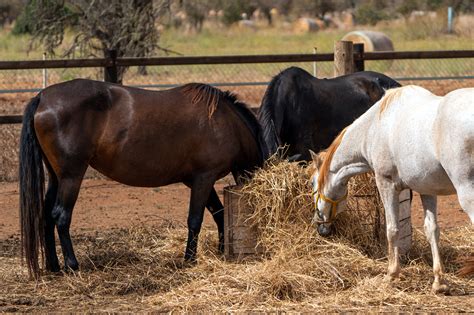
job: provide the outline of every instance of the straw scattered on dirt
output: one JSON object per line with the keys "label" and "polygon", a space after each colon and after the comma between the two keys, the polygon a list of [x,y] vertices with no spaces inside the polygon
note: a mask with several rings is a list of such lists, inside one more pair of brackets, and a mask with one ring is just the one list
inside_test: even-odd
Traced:
{"label": "straw scattered on dirt", "polygon": [[[203,230],[200,235],[199,260],[195,266],[183,266],[182,258],[187,232],[185,226],[172,223],[155,227],[136,227],[125,230],[100,231],[93,235],[75,236],[76,253],[81,264],[81,271],[75,274],[45,275],[37,282],[28,280],[25,267],[20,267],[18,252],[18,240],[12,239],[1,243],[0,268],[0,311],[172,311],[235,311],[262,310],[311,311],[360,311],[365,310],[390,311],[473,311],[474,291],[474,279],[456,276],[459,258],[474,254],[474,234],[471,227],[462,227],[441,232],[441,251],[446,271],[446,278],[452,287],[451,296],[437,296],[430,293],[432,279],[430,247],[419,230],[414,231],[414,246],[403,260],[401,279],[393,284],[383,280],[387,265],[383,235],[376,233],[370,222],[380,214],[368,214],[361,223],[357,221],[360,216],[349,211],[339,218],[337,235],[331,238],[319,237],[310,223],[313,211],[310,193],[308,170],[296,164],[272,160],[264,169],[257,172],[253,182],[242,191],[255,210],[253,221],[258,223],[261,243],[266,248],[266,254],[260,258],[249,259],[241,263],[227,261],[216,252],[217,236],[215,230]],[[362,187],[369,187],[352,182],[350,199]],[[364,203],[379,207],[376,197],[371,194]]]}

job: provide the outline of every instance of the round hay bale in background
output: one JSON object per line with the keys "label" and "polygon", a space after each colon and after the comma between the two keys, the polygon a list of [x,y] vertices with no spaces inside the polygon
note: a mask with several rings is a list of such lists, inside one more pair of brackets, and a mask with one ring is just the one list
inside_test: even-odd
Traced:
{"label": "round hay bale in background", "polygon": [[[364,52],[385,51],[394,51],[393,43],[389,37],[385,34],[381,32],[372,31],[364,30],[358,31],[353,31],[343,36],[342,40],[347,41],[351,41],[354,43],[360,43],[364,44]],[[391,66],[394,60],[382,60],[378,61],[365,61],[366,67],[365,65],[366,70],[377,71],[383,73],[387,71]]]}
{"label": "round hay bale in background", "polygon": [[347,41],[351,41],[354,43],[364,43],[364,51],[368,52],[379,51],[394,51],[393,43],[389,37],[385,34],[381,32],[363,30],[361,31],[353,31],[343,36],[342,40]]}
{"label": "round hay bale in background", "polygon": [[300,18],[294,23],[293,28],[294,32],[299,33],[317,32],[320,28],[320,23],[318,23],[315,19],[309,18]]}
{"label": "round hay bale in background", "polygon": [[245,19],[243,20],[238,21],[238,27],[241,29],[247,29],[251,30],[256,31],[258,27],[257,26],[255,22],[251,20]]}
{"label": "round hay bale in background", "polygon": [[460,15],[455,18],[454,25],[454,30],[456,34],[468,37],[472,39],[474,39],[474,16],[472,15]]}

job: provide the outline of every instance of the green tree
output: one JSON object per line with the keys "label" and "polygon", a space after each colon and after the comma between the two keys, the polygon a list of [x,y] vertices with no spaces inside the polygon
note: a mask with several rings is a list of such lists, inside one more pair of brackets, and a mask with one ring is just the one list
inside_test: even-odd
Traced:
{"label": "green tree", "polygon": [[230,25],[242,19],[242,13],[246,13],[250,17],[255,9],[255,7],[251,1],[252,0],[240,0],[238,1],[229,1],[225,2],[223,9],[223,16],[222,20],[225,25]]}
{"label": "green tree", "polygon": [[370,1],[356,7],[356,9],[354,13],[355,19],[358,24],[367,24],[374,25],[378,22],[388,18],[388,15],[384,12],[385,4],[380,1]]}
{"label": "green tree", "polygon": [[[154,1],[150,0],[124,0],[106,1],[97,0],[93,1],[81,0],[31,0],[28,5],[29,14],[34,18],[29,21],[30,30],[33,36],[32,45],[41,44],[49,54],[53,55],[63,42],[65,33],[68,28],[72,28],[75,34],[71,44],[63,52],[64,56],[74,56],[77,51],[80,56],[92,56],[107,57],[110,50],[115,50],[118,57],[143,57],[151,55],[158,49],[167,50],[159,46],[159,33],[154,24],[165,10],[169,9],[169,0]],[[119,69],[119,81],[121,81],[124,69]]]}
{"label": "green tree", "polygon": [[398,6],[397,11],[403,15],[406,16],[410,15],[413,11],[418,10],[420,9],[420,5],[418,1],[416,0],[405,0]]}

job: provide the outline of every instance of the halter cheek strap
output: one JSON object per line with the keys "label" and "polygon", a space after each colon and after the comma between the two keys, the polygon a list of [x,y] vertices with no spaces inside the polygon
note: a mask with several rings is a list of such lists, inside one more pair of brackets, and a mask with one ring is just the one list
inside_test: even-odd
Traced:
{"label": "halter cheek strap", "polygon": [[312,194],[315,195],[316,193],[315,210],[318,211],[317,206],[319,199],[323,200],[323,201],[331,203],[331,207],[330,216],[328,221],[317,221],[317,223],[328,223],[332,222],[335,218],[337,210],[337,205],[345,199],[346,199],[348,193],[346,192],[344,196],[337,200],[334,200],[317,191],[316,191]]}

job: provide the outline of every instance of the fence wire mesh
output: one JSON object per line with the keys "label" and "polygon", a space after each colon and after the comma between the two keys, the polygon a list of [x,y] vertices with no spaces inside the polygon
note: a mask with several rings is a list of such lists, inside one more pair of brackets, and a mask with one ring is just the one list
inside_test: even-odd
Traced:
{"label": "fence wire mesh", "polygon": [[[329,78],[333,76],[333,62],[300,62],[293,63],[228,64],[198,65],[147,66],[144,71],[138,67],[131,67],[124,73],[123,84],[151,89],[164,89],[191,82],[201,82],[211,84],[224,89],[230,90],[238,94],[242,100],[253,106],[258,106],[265,90],[272,77],[290,66],[297,66],[320,78]],[[474,58],[458,58],[456,59],[433,59],[365,61],[365,69],[380,72],[398,80],[403,84],[415,84],[424,86],[438,94],[444,94],[452,90],[463,87],[472,86],[474,81]],[[0,71],[0,94],[14,94],[39,91],[42,87],[76,78],[85,78],[99,80],[103,80],[103,68],[68,68],[66,69],[47,69],[45,75],[42,69],[26,70],[8,70]]]}
{"label": "fence wire mesh", "polygon": [[[270,80],[281,71],[292,66],[300,67],[319,78],[328,78],[333,77],[333,62],[301,62],[299,63],[269,63],[247,64],[193,65],[159,66],[147,66],[145,74],[136,67],[131,67],[125,72],[123,83],[127,85],[138,86],[150,89],[164,89],[191,82],[200,82],[212,84],[222,89],[236,92],[241,100],[254,107],[258,107]],[[458,58],[453,59],[392,60],[376,61],[365,61],[365,69],[381,72],[400,81],[403,85],[412,84],[424,86],[436,94],[441,95],[458,88],[474,86],[474,58]],[[104,68],[69,68],[67,69],[48,69],[45,82],[43,70],[6,70],[0,71],[0,115],[10,115],[21,114],[24,107],[33,93],[40,91],[44,84],[50,85],[76,78],[85,78],[99,80],[103,80]],[[16,180],[16,172],[18,165],[18,142],[21,125],[0,125],[0,146],[2,150],[0,157],[0,180]]]}

